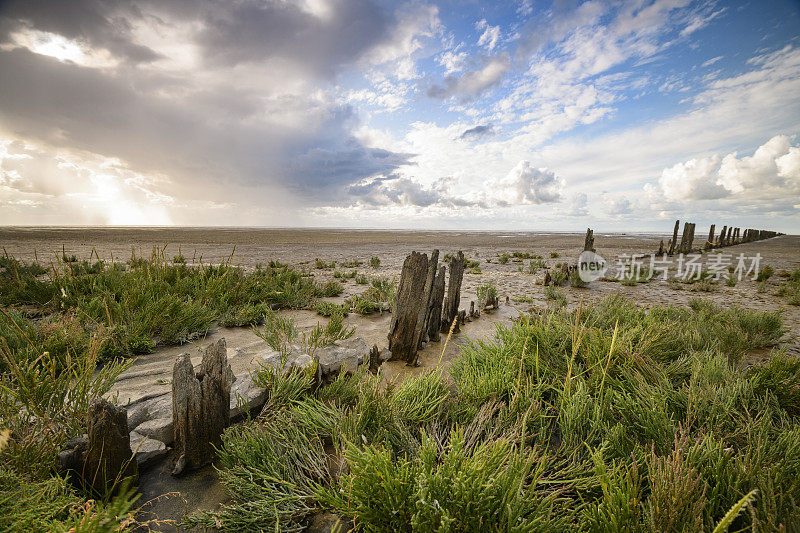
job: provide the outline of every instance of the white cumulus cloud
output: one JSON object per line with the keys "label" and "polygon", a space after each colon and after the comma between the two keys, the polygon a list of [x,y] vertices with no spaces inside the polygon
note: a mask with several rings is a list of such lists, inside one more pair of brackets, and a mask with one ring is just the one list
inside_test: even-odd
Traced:
{"label": "white cumulus cloud", "polygon": [[717,154],[703,158],[693,158],[663,170],[659,180],[659,187],[665,198],[672,201],[717,199],[731,196],[743,198],[782,198],[789,194],[800,194],[800,147],[792,145],[789,137],[785,135],[776,135],[755,150],[752,156],[741,156],[736,152],[721,156]]}
{"label": "white cumulus cloud", "polygon": [[562,179],[557,176],[553,171],[546,168],[538,168],[533,166],[530,161],[521,160],[509,173],[505,178],[495,181],[493,189],[495,196],[500,203],[515,204],[538,204],[558,202],[561,198],[561,194],[564,184]]}

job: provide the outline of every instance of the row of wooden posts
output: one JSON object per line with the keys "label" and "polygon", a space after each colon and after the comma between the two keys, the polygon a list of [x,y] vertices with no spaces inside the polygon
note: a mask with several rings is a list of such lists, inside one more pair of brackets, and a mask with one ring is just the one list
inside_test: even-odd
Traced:
{"label": "row of wooden posts", "polygon": [[[706,241],[702,249],[707,250],[762,240],[774,237],[783,234],[768,230],[746,229],[742,232],[740,227],[724,226],[719,234],[715,236],[715,225],[712,224]],[[680,240],[678,242],[678,232],[680,228],[680,220],[676,220],[672,237],[665,246],[662,239],[657,255],[673,255],[677,253],[689,253],[693,251],[696,223],[685,222]]]}
{"label": "row of wooden posts", "polygon": [[441,332],[448,333],[451,327],[457,332],[466,319],[466,311],[459,311],[461,287],[466,263],[463,252],[459,252],[449,260],[449,277],[447,281],[447,290],[445,299],[445,287],[446,267],[438,264],[439,250],[434,250],[429,260],[427,255],[413,251],[404,261],[394,303],[392,320],[388,337],[391,360],[403,360],[412,366],[417,364],[417,353],[424,343],[439,340]]}
{"label": "row of wooden posts", "polygon": [[[446,266],[438,263],[439,251],[434,249],[429,260],[426,254],[412,252],[404,261],[394,303],[392,320],[388,337],[391,360],[404,360],[410,365],[418,364],[418,350],[428,342],[439,341],[441,333],[460,333],[460,328],[468,319],[477,318],[482,311],[499,308],[498,294],[488,291],[482,296],[482,301],[471,301],[469,311],[459,309],[461,289],[466,262],[463,252],[459,252],[449,260],[449,278]],[[377,358],[377,346],[369,359]],[[448,287],[445,292],[445,281]]]}
{"label": "row of wooden posts", "polygon": [[[227,358],[226,341],[222,339],[206,347],[198,372],[194,367],[188,354],[180,355],[174,364],[172,380],[174,475],[209,464],[215,457],[214,448],[221,446],[221,435],[230,422],[230,394],[233,377]],[[449,261],[449,277],[445,292],[446,268],[438,265],[438,249],[428,259],[426,255],[414,252],[405,259],[399,283],[389,337],[389,347],[393,359],[402,359],[413,365],[417,363],[417,350],[426,342],[439,340],[441,332],[448,333],[452,327],[455,333],[466,320],[467,312],[459,309],[461,288],[466,261],[461,251]],[[87,441],[67,455],[65,468],[80,478],[80,482],[101,494],[110,493],[125,479],[135,482],[138,475],[136,460],[130,446],[130,436],[125,409],[103,399],[96,399],[91,403],[87,416],[88,432]],[[375,371],[380,362],[376,346],[369,355],[369,367]],[[488,297],[484,305],[497,305],[496,297]],[[469,316],[478,315],[473,303]]]}
{"label": "row of wooden posts", "polygon": [[[222,339],[207,347],[197,372],[188,354],[180,355],[174,365],[172,381],[174,474],[206,465],[215,457],[214,448],[221,446],[221,435],[230,422],[230,394],[233,377],[227,358],[226,342]],[[404,360],[410,364],[417,364],[417,352],[425,342],[438,341],[441,333],[458,332],[460,326],[466,322],[467,311],[459,310],[461,288],[466,261],[461,251],[449,260],[449,276],[446,281],[447,267],[438,265],[439,251],[435,250],[429,260],[425,254],[414,252],[405,259],[398,287],[389,336],[389,349],[394,359]],[[136,480],[138,469],[131,449],[126,410],[103,399],[93,401],[88,413],[88,441],[84,449],[75,454],[67,467],[82,478],[82,482],[100,493],[108,493],[125,478]],[[496,295],[489,295],[478,306],[484,308],[498,305]],[[376,346],[369,355],[370,368],[380,365],[378,351]],[[473,303],[468,315],[475,318],[480,312]]]}

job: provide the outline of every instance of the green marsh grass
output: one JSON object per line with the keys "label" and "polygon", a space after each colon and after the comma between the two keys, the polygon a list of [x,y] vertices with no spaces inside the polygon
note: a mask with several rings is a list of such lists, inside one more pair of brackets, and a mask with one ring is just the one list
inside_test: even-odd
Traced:
{"label": "green marsh grass", "polygon": [[[261,323],[268,308],[303,308],[319,296],[334,296],[341,292],[341,285],[331,284],[321,287],[300,273],[277,263],[250,271],[234,266],[232,256],[219,265],[189,265],[168,260],[161,249],[155,249],[149,259],[133,256],[128,267],[100,261],[90,265],[87,261],[54,264],[46,273],[34,266],[20,267],[18,262],[7,258],[0,272],[0,306],[24,305],[40,314],[49,315],[52,322],[69,324],[90,334],[102,328],[106,333],[100,349],[101,359],[111,360],[116,357],[150,352],[156,343],[179,344],[198,337],[217,321],[224,326],[256,325]],[[51,338],[46,320],[33,323],[33,329],[44,329],[38,335]],[[73,339],[81,337],[73,332],[66,336]]]}
{"label": "green marsh grass", "polygon": [[[797,409],[800,386],[800,362],[778,349],[763,363],[743,368],[740,363],[750,351],[776,345],[784,331],[779,314],[720,307],[695,299],[690,306],[643,309],[617,295],[568,313],[564,308],[538,315],[525,315],[512,325],[499,325],[493,338],[466,342],[448,370],[439,367],[398,384],[381,385],[381,377],[364,372],[341,376],[329,387],[315,388],[310,374],[282,375],[274,406],[258,428],[229,430],[225,437],[226,459],[222,471],[235,502],[219,512],[195,515],[194,521],[234,530],[299,530],[314,511],[331,511],[355,531],[688,531],[795,530],[799,528],[800,422]],[[286,434],[273,440],[262,452],[261,435]],[[289,453],[291,464],[282,456],[289,445],[303,448]]]}

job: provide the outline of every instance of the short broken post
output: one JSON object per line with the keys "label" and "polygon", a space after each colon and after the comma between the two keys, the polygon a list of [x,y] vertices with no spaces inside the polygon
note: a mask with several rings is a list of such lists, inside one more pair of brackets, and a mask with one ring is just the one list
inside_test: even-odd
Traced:
{"label": "short broken post", "polygon": [[704,247],[707,250],[711,249],[714,245],[714,241],[715,225],[711,224],[708,237]]}
{"label": "short broken post", "polygon": [[595,252],[593,231],[588,227],[585,236],[584,251],[588,251]]}
{"label": "short broken post", "polygon": [[176,460],[172,475],[178,475],[188,469],[198,468],[210,463],[215,458],[214,447],[221,447],[221,435],[230,422],[230,391],[233,377],[230,365],[228,365],[226,344],[224,338],[206,347],[199,371],[196,375],[188,352],[178,357],[173,369],[172,390],[174,435],[174,448]]}
{"label": "short broken post", "polygon": [[88,446],[81,473],[84,481],[96,493],[105,496],[118,489],[124,480],[134,483],[138,480],[138,466],[130,447],[130,436],[127,421],[127,411],[122,407],[114,405],[104,399],[95,398],[90,403],[87,415],[88,437]]}
{"label": "short broken post", "polygon": [[380,352],[377,345],[373,345],[373,347],[370,351],[369,356],[369,369],[372,374],[377,374],[379,370],[381,362],[380,359]]}

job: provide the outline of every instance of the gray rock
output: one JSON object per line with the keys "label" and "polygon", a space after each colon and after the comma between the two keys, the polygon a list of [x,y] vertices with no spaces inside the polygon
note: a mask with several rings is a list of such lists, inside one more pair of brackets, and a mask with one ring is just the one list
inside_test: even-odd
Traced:
{"label": "gray rock", "polygon": [[165,394],[143,400],[127,406],[127,415],[129,428],[134,428],[146,421],[159,418],[172,418],[172,401],[170,392]]}
{"label": "gray rock", "polygon": [[153,439],[158,440],[168,445],[172,443],[174,439],[173,419],[171,415],[170,417],[158,418],[148,420],[138,425],[134,430],[135,432]]}
{"label": "gray rock", "polygon": [[339,373],[342,368],[346,368],[347,372],[355,372],[360,364],[363,363],[369,352],[369,348],[365,340],[358,337],[337,342],[328,346],[317,349],[315,353],[323,379],[328,379]]}
{"label": "gray rock", "polygon": [[135,455],[138,464],[140,468],[149,466],[163,459],[168,454],[168,449],[164,442],[147,437],[135,431],[130,434],[131,442],[131,448]]}
{"label": "gray rock", "polygon": [[[304,368],[314,364],[314,359],[308,354],[302,351],[302,348],[298,346],[292,346],[291,352],[286,357],[284,369],[288,371],[297,368]],[[282,362],[282,358],[280,352],[273,350],[267,350],[256,355],[256,359],[264,366],[270,366],[274,368],[280,368]]]}
{"label": "gray rock", "polygon": [[259,410],[265,404],[267,397],[267,393],[266,389],[257,387],[249,373],[245,373],[237,376],[231,388],[230,407],[230,418],[234,419],[245,413]]}
{"label": "gray rock", "polygon": [[291,363],[292,368],[304,369],[308,367],[313,366],[315,362],[313,357],[305,353],[298,353],[292,358]]}

